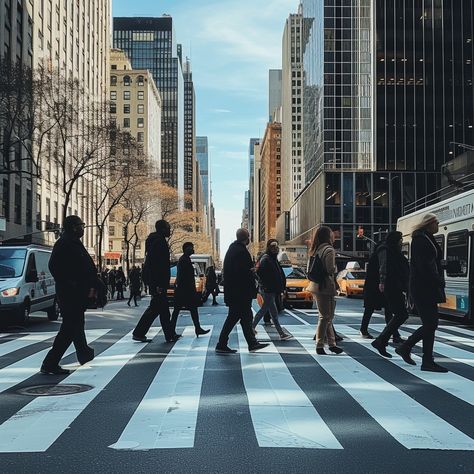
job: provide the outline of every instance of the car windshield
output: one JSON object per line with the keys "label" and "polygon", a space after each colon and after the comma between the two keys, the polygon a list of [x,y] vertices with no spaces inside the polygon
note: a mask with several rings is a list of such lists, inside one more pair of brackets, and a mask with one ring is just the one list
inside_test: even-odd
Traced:
{"label": "car windshield", "polygon": [[303,270],[299,268],[293,267],[284,267],[283,270],[287,279],[306,279],[306,276]]}
{"label": "car windshield", "polygon": [[3,248],[5,249],[0,249],[0,278],[7,278],[18,277],[22,275],[25,260],[26,256],[26,250],[22,249],[7,249]]}
{"label": "car windshield", "polygon": [[360,271],[353,271],[346,274],[347,278],[351,280],[365,280],[366,276],[366,272]]}

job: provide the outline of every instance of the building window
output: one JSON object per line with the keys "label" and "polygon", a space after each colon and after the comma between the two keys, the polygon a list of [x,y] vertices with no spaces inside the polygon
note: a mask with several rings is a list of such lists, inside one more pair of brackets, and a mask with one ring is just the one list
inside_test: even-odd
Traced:
{"label": "building window", "polygon": [[140,75],[139,77],[138,75],[137,81],[137,85],[139,86],[143,86],[144,84],[144,76]]}
{"label": "building window", "polygon": [[138,118],[137,121],[137,127],[139,128],[143,128],[144,126],[144,118]]}
{"label": "building window", "polygon": [[21,224],[21,218],[22,202],[21,187],[19,184],[15,184],[14,205],[14,220],[15,224]]}
{"label": "building window", "polygon": [[113,75],[110,78],[110,85],[112,86],[116,86],[117,84],[117,76]]}
{"label": "building window", "polygon": [[109,226],[109,235],[111,236],[115,236],[115,227],[113,226]]}
{"label": "building window", "polygon": [[110,104],[110,113],[116,114],[115,113],[117,112],[117,108],[116,103],[112,102]]}
{"label": "building window", "polygon": [[142,104],[138,104],[137,106],[137,110],[138,114],[143,114],[144,112],[144,105]]}
{"label": "building window", "polygon": [[447,275],[450,277],[466,277],[468,268],[468,241],[469,239],[467,230],[460,231],[448,234],[447,239],[447,259],[448,263],[453,262],[458,263],[452,267],[448,266]]}
{"label": "building window", "polygon": [[111,91],[110,94],[110,100],[116,100],[117,98],[117,92],[115,91]]}
{"label": "building window", "polygon": [[130,100],[131,96],[129,95],[131,94],[130,91],[124,91],[123,95],[123,99],[126,100]]}
{"label": "building window", "polygon": [[130,128],[130,118],[124,118],[123,123],[123,127],[126,128]]}
{"label": "building window", "polygon": [[138,91],[137,96],[138,100],[144,100],[144,91]]}
{"label": "building window", "polygon": [[3,181],[2,202],[2,214],[6,219],[8,221],[10,217],[10,201],[9,184],[9,180],[5,179]]}
{"label": "building window", "polygon": [[124,104],[123,109],[123,113],[125,114],[129,114],[130,112],[130,104]]}
{"label": "building window", "polygon": [[125,77],[124,75],[123,82],[124,86],[130,86],[131,84],[131,80],[130,76],[126,75]]}
{"label": "building window", "polygon": [[137,135],[137,141],[140,142],[144,142],[144,132],[138,132]]}

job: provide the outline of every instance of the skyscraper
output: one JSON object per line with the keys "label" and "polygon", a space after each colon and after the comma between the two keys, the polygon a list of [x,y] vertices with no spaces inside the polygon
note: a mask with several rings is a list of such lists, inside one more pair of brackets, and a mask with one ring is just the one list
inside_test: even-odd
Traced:
{"label": "skyscraper", "polygon": [[196,157],[199,164],[200,173],[202,181],[202,185],[204,198],[204,202],[207,208],[209,208],[210,200],[209,175],[209,164],[208,141],[208,137],[200,136],[196,138]]}
{"label": "skyscraper", "polygon": [[249,144],[249,149],[248,153],[249,155],[249,185],[248,206],[248,210],[249,230],[252,237],[253,234],[253,224],[254,220],[253,216],[254,204],[254,184],[255,154],[255,145],[261,140],[257,138],[251,138]]}
{"label": "skyscraper", "polygon": [[[195,93],[190,60],[186,59],[183,66],[184,84],[184,143],[184,191],[192,196],[195,192],[193,175],[194,171],[194,165],[196,149],[196,120]],[[194,204],[196,200],[194,197]]]}
{"label": "skyscraper", "polygon": [[302,71],[302,17],[301,10],[296,14],[291,14],[286,21],[282,44],[283,48],[282,61],[282,189],[282,209],[287,212],[304,186],[304,170],[302,160]]}
{"label": "skyscraper", "polygon": [[279,110],[282,104],[282,69],[270,69],[269,72],[269,122],[273,120],[274,113]]}
{"label": "skyscraper", "polygon": [[162,146],[161,167],[162,179],[170,185],[178,189],[179,194],[184,195],[184,142],[185,138],[184,127],[184,83],[181,60],[178,54],[178,47],[172,19],[169,15],[157,18],[130,17],[114,18],[113,25],[114,30],[113,41],[114,47],[124,50],[129,58],[134,69],[150,69],[163,101],[162,114]]}

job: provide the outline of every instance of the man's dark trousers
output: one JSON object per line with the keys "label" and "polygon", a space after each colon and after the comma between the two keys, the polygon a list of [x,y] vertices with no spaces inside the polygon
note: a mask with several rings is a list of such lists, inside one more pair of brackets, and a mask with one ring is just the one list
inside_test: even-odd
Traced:
{"label": "man's dark trousers", "polygon": [[62,324],[51,349],[44,360],[43,364],[47,367],[54,367],[58,366],[61,359],[72,342],[75,346],[77,357],[79,361],[86,359],[92,349],[87,344],[84,327],[85,323],[85,311],[80,308],[74,308],[68,307],[61,309]]}
{"label": "man's dark trousers", "polygon": [[400,291],[385,292],[387,308],[393,315],[382,332],[377,338],[387,345],[391,336],[395,336],[399,335],[398,330],[405,322],[409,317],[407,312],[404,294]]}
{"label": "man's dark trousers", "polygon": [[238,322],[240,321],[244,336],[250,349],[257,344],[257,343],[252,326],[253,317],[252,306],[252,299],[238,304],[230,304],[227,318],[223,326],[219,339],[218,346],[227,346],[230,333]]}
{"label": "man's dark trousers", "polygon": [[154,291],[152,293],[152,298],[149,306],[143,314],[136,327],[133,333],[133,335],[140,338],[145,337],[148,331],[158,315],[160,316],[160,322],[166,340],[171,339],[174,335],[171,330],[169,305],[167,296],[164,292],[159,294]]}

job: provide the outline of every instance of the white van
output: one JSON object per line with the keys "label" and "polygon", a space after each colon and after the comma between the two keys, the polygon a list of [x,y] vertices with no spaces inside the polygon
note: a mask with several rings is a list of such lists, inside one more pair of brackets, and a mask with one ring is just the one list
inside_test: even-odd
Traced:
{"label": "white van", "polygon": [[52,249],[34,245],[6,245],[0,247],[0,323],[8,319],[24,324],[28,322],[31,313],[38,311],[46,311],[49,320],[53,321],[59,318],[59,307],[56,300],[55,282],[48,267]]}

